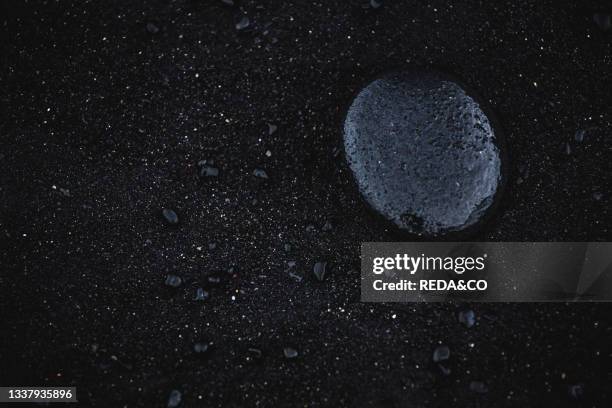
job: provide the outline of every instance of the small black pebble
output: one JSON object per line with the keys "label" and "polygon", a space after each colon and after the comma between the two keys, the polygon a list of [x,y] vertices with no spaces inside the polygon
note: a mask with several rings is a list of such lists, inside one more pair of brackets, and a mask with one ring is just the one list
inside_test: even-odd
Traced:
{"label": "small black pebble", "polygon": [[377,9],[381,7],[382,5],[382,1],[378,0],[370,0],[370,7],[374,9]]}
{"label": "small black pebble", "polygon": [[216,276],[209,276],[208,278],[208,282],[214,284],[219,284],[221,281],[220,277]]}
{"label": "small black pebble", "polygon": [[488,388],[483,382],[477,381],[471,381],[469,387],[470,390],[477,393],[482,394],[486,393],[488,392]]}
{"label": "small black pebble", "polygon": [[250,26],[250,21],[248,17],[247,16],[243,16],[241,19],[235,26],[238,31],[240,31],[244,30]]}
{"label": "small black pebble", "polygon": [[151,22],[148,22],[146,25],[146,29],[149,33],[154,34],[158,33],[159,31],[159,27],[155,24]]}
{"label": "small black pebble", "polygon": [[201,177],[218,177],[219,173],[219,169],[215,167],[204,165],[206,166],[202,166],[199,173]]}
{"label": "small black pebble", "polygon": [[304,277],[295,272],[293,272],[290,268],[289,272],[289,276],[297,282],[302,282],[303,278]]}
{"label": "small black pebble", "polygon": [[325,279],[327,266],[327,262],[318,262],[314,264],[313,272],[318,281],[322,281]]}
{"label": "small black pebble", "polygon": [[168,224],[174,225],[178,224],[179,220],[178,216],[174,210],[170,209],[162,209],[162,214]]}
{"label": "small black pebble", "polygon": [[207,352],[209,348],[209,344],[207,343],[199,342],[194,344],[194,351],[199,354],[202,354]]}
{"label": "small black pebble", "polygon": [[577,400],[582,398],[584,394],[584,388],[583,384],[573,384],[575,385],[570,385],[568,388],[568,393],[570,397]]}
{"label": "small black pebble", "polygon": [[209,297],[209,293],[202,288],[198,288],[196,291],[196,295],[195,300],[198,301],[204,301],[208,299]]}
{"label": "small black pebble", "polygon": [[451,374],[451,369],[441,364],[438,364],[438,366],[440,370],[443,375],[447,376]]}
{"label": "small black pebble", "polygon": [[272,135],[277,131],[278,127],[276,125],[272,124],[268,124],[268,135]]}
{"label": "small black pebble", "polygon": [[463,324],[465,327],[469,328],[473,326],[474,326],[476,320],[474,311],[470,310],[467,310],[459,312],[458,317],[459,322]]}
{"label": "small black pebble", "polygon": [[605,31],[609,30],[612,26],[612,19],[610,14],[607,14],[597,13],[593,15],[593,21],[596,23],[598,27],[604,31]]}
{"label": "small black pebble", "polygon": [[170,274],[166,276],[165,284],[168,286],[174,287],[178,287],[182,284],[182,280],[180,276]]}
{"label": "small black pebble", "polygon": [[261,169],[255,169],[253,173],[254,176],[260,178],[264,179],[268,179],[268,176],[265,170]]}
{"label": "small black pebble", "polygon": [[448,346],[439,346],[434,350],[433,357],[433,362],[438,363],[442,361],[448,360],[450,356],[450,350]]}
{"label": "small black pebble", "polygon": [[284,355],[287,359],[292,359],[297,357],[298,355],[298,351],[290,347],[285,347],[283,351]]}
{"label": "small black pebble", "polygon": [[175,408],[179,406],[181,402],[182,398],[182,395],[180,391],[176,390],[172,390],[169,396],[167,406],[169,408]]}

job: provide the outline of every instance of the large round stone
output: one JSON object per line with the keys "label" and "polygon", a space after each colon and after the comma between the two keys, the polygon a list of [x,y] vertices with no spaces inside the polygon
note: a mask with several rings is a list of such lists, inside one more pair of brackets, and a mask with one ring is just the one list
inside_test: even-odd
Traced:
{"label": "large round stone", "polygon": [[435,235],[462,230],[478,222],[490,207],[501,181],[501,161],[493,127],[478,103],[458,84],[437,74],[394,73],[373,81],[358,93],[348,110],[344,125],[344,143],[347,159],[362,195],[375,210],[402,229],[414,234]]}

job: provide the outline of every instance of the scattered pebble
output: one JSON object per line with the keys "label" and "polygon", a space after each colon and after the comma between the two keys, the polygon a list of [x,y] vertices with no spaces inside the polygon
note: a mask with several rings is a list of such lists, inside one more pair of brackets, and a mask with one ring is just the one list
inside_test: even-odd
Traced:
{"label": "scattered pebble", "polygon": [[313,272],[318,281],[322,281],[325,279],[327,266],[327,262],[318,262],[314,264]]}
{"label": "scattered pebble", "polygon": [[209,348],[209,343],[199,342],[194,344],[194,351],[199,354],[202,354],[207,352]]}
{"label": "scattered pebble", "polygon": [[284,243],[284,250],[287,252],[291,251],[292,248],[290,244],[286,243],[285,245]]}
{"label": "scattered pebble", "polygon": [[152,22],[148,22],[146,25],[146,30],[151,34],[155,34],[159,32],[160,31],[158,26]]}
{"label": "scattered pebble", "polygon": [[605,31],[609,30],[612,26],[612,19],[610,14],[607,14],[597,13],[593,15],[593,21],[596,23],[598,27],[604,31]]}
{"label": "scattered pebble", "polygon": [[289,271],[289,276],[293,279],[298,282],[302,282],[303,278],[304,277],[300,275],[292,270]]}
{"label": "scattered pebble", "polygon": [[233,0],[222,0],[220,1],[226,5],[231,6],[235,5]]}
{"label": "scattered pebble", "polygon": [[235,26],[238,31],[241,31],[247,29],[250,25],[250,20],[247,16],[243,16],[241,19]]}
{"label": "scattered pebble", "polygon": [[208,299],[209,297],[209,293],[202,288],[198,288],[197,287],[195,300],[198,301],[204,301]]}
{"label": "scattered pebble", "polygon": [[179,220],[178,216],[174,210],[165,208],[162,210],[162,214],[168,224],[174,225],[178,224]]}
{"label": "scattered pebble", "polygon": [[172,390],[169,396],[168,401],[167,407],[170,408],[175,408],[179,406],[182,400],[182,395],[180,391],[176,390]]}
{"label": "scattered pebble", "polygon": [[330,221],[326,221],[322,228],[322,231],[329,231],[333,229],[333,226],[331,222]]}
{"label": "scattered pebble", "polygon": [[599,192],[595,192],[593,195],[593,197],[596,201],[600,201],[602,199],[603,195]]}
{"label": "scattered pebble", "polygon": [[450,350],[448,346],[439,346],[434,350],[433,357],[433,362],[438,363],[442,361],[448,360],[450,356]]}
{"label": "scattered pebble", "polygon": [[571,148],[569,143],[566,143],[565,147],[565,151],[567,155],[571,155]]}
{"label": "scattered pebble", "polygon": [[255,169],[253,173],[254,176],[260,178],[264,179],[268,179],[268,176],[265,170],[261,169]]}
{"label": "scattered pebble", "polygon": [[166,276],[165,284],[168,286],[175,287],[179,287],[182,283],[182,278],[176,275],[170,274]]}
{"label": "scattered pebble", "polygon": [[263,354],[261,350],[256,348],[248,348],[248,352],[250,353],[253,358],[261,358]]}
{"label": "scattered pebble", "polygon": [[298,355],[298,351],[290,347],[285,347],[283,351],[285,358],[290,359],[296,358]]}
{"label": "scattered pebble", "polygon": [[218,177],[219,173],[219,169],[215,167],[214,167],[206,165],[202,166],[199,173],[201,177]]}
{"label": "scattered pebble", "polygon": [[575,141],[580,143],[583,142],[585,134],[586,133],[585,130],[579,130],[575,133],[574,137]]}
{"label": "scattered pebble", "polygon": [[568,392],[570,396],[572,398],[577,400],[582,398],[584,394],[584,388],[583,384],[573,384],[568,387]]}
{"label": "scattered pebble", "polygon": [[438,364],[438,366],[440,370],[443,375],[447,376],[451,374],[451,369],[441,364]]}
{"label": "scattered pebble", "polygon": [[369,2],[371,8],[376,9],[380,8],[382,5],[382,1],[378,0],[370,0],[370,4]]}
{"label": "scattered pebble", "polygon": [[276,132],[278,128],[277,125],[272,124],[268,124],[268,135],[272,135]]}
{"label": "scattered pebble", "polygon": [[208,282],[214,284],[219,284],[221,282],[221,278],[217,276],[209,276],[208,278]]}
{"label": "scattered pebble", "polygon": [[499,317],[495,315],[491,314],[484,314],[482,317],[488,321],[491,322],[495,322],[499,320]]}
{"label": "scattered pebble", "polygon": [[477,393],[482,394],[487,393],[488,391],[488,387],[483,382],[479,381],[471,381],[469,387],[470,390]]}
{"label": "scattered pebble", "polygon": [[460,323],[462,323],[465,327],[470,328],[474,325],[476,321],[475,314],[473,310],[467,310],[463,311],[460,311],[458,315],[458,319]]}

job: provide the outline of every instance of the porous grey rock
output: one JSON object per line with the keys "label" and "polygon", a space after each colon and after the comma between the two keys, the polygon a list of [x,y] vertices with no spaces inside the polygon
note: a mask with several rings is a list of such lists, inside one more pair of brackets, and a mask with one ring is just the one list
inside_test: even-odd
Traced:
{"label": "porous grey rock", "polygon": [[437,74],[400,73],[386,75],[373,81],[360,91],[349,108],[344,123],[344,145],[349,166],[353,172],[360,191],[372,208],[403,230],[420,235],[438,235],[467,228],[478,222],[492,204],[501,181],[502,167],[500,151],[492,125],[478,103],[458,84]]}

